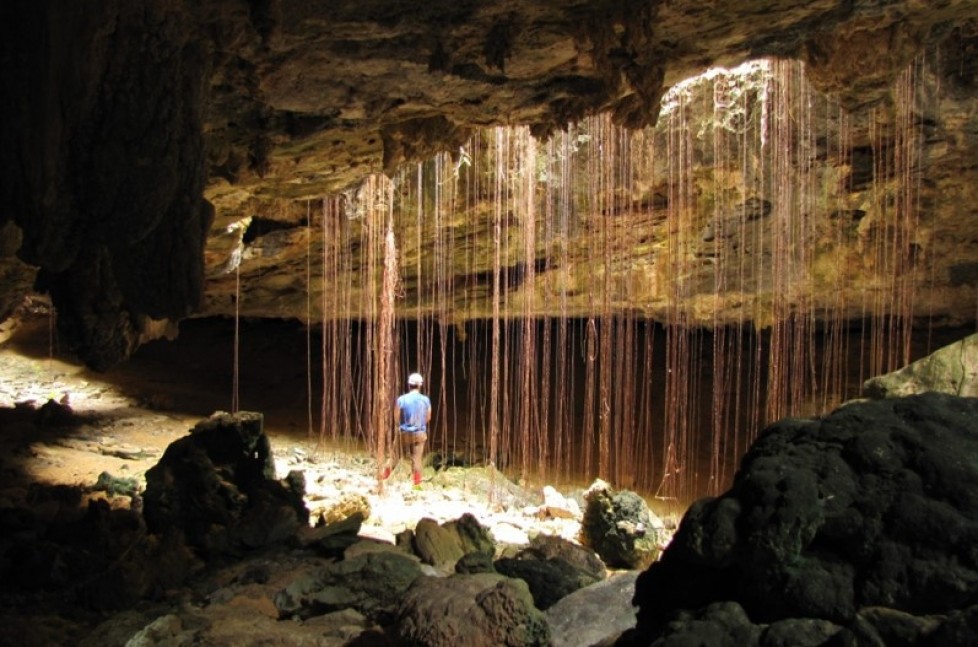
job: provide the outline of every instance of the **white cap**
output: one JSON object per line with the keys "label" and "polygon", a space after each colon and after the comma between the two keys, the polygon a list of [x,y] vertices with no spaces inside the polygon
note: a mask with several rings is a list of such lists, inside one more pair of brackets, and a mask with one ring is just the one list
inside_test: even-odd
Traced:
{"label": "white cap", "polygon": [[411,386],[421,386],[423,383],[423,377],[418,373],[413,373],[408,376],[407,384]]}

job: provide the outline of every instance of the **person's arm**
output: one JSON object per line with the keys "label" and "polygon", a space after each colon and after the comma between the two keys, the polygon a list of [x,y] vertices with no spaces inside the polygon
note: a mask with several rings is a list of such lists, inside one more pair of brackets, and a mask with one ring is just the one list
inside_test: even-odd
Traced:
{"label": "person's arm", "polygon": [[432,409],[433,409],[429,400],[427,409],[426,418],[426,424],[431,421],[430,420],[432,416]]}

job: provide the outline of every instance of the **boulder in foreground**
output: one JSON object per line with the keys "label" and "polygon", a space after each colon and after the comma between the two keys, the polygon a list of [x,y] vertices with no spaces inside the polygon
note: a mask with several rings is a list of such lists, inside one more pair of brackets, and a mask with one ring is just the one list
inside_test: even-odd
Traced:
{"label": "boulder in foreground", "polygon": [[627,644],[672,644],[656,640],[712,629],[729,633],[736,624],[749,644],[765,645],[775,627],[786,621],[808,621],[814,645],[841,631],[859,645],[903,634],[915,645],[935,632],[967,633],[966,641],[976,639],[975,627],[966,623],[978,594],[978,421],[978,399],[932,393],[909,397],[846,405],[822,419],[786,419],[768,428],[748,452],[730,490],[721,497],[699,501],[690,509],[662,558],[638,578],[634,601],[639,608],[638,623]]}

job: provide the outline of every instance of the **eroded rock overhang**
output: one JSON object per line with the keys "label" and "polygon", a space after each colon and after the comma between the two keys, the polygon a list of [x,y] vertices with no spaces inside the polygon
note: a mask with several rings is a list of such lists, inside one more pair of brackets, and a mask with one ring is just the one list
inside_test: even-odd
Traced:
{"label": "eroded rock overhang", "polygon": [[203,283],[203,252],[213,212],[257,213],[348,187],[365,175],[459,145],[477,126],[526,123],[540,136],[587,115],[609,110],[619,123],[637,127],[655,121],[662,92],[672,84],[711,65],[773,55],[806,59],[814,81],[858,107],[871,103],[915,54],[947,37],[955,28],[968,29],[978,10],[973,2],[915,3],[840,2],[696,3],[632,2],[306,2],[280,0],[79,4],[67,0],[42,3],[8,2],[0,9],[2,80],[12,100],[3,103],[0,151],[5,180],[0,190],[1,218],[17,227],[4,229],[4,257],[15,266],[3,288],[5,312],[20,299],[27,273],[37,271],[38,288],[52,293],[61,329],[85,363],[102,368],[127,358],[158,320],[178,320],[199,309]]}

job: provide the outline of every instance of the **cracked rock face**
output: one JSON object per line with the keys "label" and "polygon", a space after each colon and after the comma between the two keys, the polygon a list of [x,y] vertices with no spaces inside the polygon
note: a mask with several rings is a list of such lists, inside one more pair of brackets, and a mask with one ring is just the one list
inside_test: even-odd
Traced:
{"label": "cracked rock face", "polygon": [[[835,322],[898,313],[899,303],[913,303],[914,315],[938,324],[968,322],[974,315],[974,260],[978,255],[978,222],[970,214],[975,184],[969,169],[976,152],[967,135],[977,124],[960,80],[961,64],[945,65],[943,53],[969,41],[960,35],[901,75],[897,99],[860,116],[845,112],[838,101],[811,88],[810,75],[797,64],[761,62],[691,80],[666,96],[657,126],[621,132],[606,118],[589,118],[544,141],[532,140],[525,129],[477,132],[452,160],[446,156],[397,172],[390,181],[373,177],[334,202],[306,201],[251,216],[224,211],[215,221],[208,247],[204,312],[212,315],[328,319],[369,319],[377,312],[385,227],[391,212],[401,289],[397,301],[398,317],[426,317],[457,324],[493,316],[498,219],[501,317],[588,317],[605,311],[671,322],[679,311],[687,324],[707,327],[751,321],[760,329],[782,321],[794,310]],[[536,196],[534,211],[526,207],[526,195]]]}
{"label": "cracked rock face", "polygon": [[[13,223],[23,234],[15,255],[27,266],[3,281],[3,311],[18,300],[35,270],[39,288],[53,294],[62,331],[86,363],[102,368],[124,359],[165,320],[179,320],[201,308],[207,259],[221,258],[229,231],[210,224],[260,214],[302,220],[300,202],[349,188],[368,174],[457,147],[480,126],[520,123],[541,137],[589,114],[611,112],[617,122],[635,128],[655,122],[664,89],[710,66],[772,55],[805,59],[814,82],[852,107],[872,106],[913,56],[957,33],[966,47],[977,8],[972,2],[894,3],[828,1],[755,3],[573,2],[449,2],[236,0],[82,4],[61,0],[43,3],[8,2],[0,10],[5,32],[0,42],[0,81],[12,99],[0,106],[0,152],[4,181],[0,187],[0,224]],[[970,97],[970,69],[966,64],[955,91]],[[971,131],[958,133],[965,148]]]}

